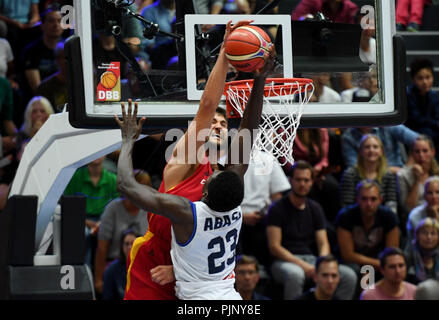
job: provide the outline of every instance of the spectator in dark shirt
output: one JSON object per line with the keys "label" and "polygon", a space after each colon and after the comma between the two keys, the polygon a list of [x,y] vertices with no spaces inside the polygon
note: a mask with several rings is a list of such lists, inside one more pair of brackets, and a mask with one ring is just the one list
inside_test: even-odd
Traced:
{"label": "spectator in dark shirt", "polygon": [[292,20],[300,20],[304,17],[308,15],[313,15],[319,12],[323,13],[326,17],[334,22],[339,23],[355,23],[355,19],[358,8],[356,4],[349,0],[302,0],[295,9],[292,13]]}
{"label": "spectator in dark shirt", "polygon": [[305,293],[296,300],[307,300],[311,301],[318,300],[339,300],[335,295],[336,289],[340,280],[339,270],[339,266],[336,257],[331,254],[317,258],[315,266],[316,273],[314,279],[316,286]]}
{"label": "spectator in dark shirt", "polygon": [[[290,179],[291,187],[290,193],[274,204],[269,210],[267,220],[267,234],[269,250],[275,259],[272,265],[272,274],[275,280],[284,285],[284,299],[293,299],[302,294],[306,279],[312,280],[315,274],[314,264],[318,256],[330,254],[330,248],[326,230],[326,224],[323,210],[318,203],[307,197],[313,185],[313,168],[309,163],[299,160],[293,166]],[[355,289],[357,278],[354,272],[345,266],[340,266],[341,281],[338,290],[340,299],[352,299]]]}
{"label": "spectator in dark shirt", "polygon": [[104,275],[103,285],[102,300],[123,300],[125,292],[127,273],[127,259],[129,254],[131,250],[132,245],[137,237],[140,237],[140,235],[136,234],[133,230],[129,229],[122,234],[120,241],[120,258],[113,261],[105,270]]}
{"label": "spectator in dark shirt", "polygon": [[41,38],[30,44],[26,47],[23,53],[23,62],[26,81],[32,94],[35,94],[37,88],[43,79],[44,79],[55,73],[58,69],[55,60],[55,49],[61,38],[63,31],[61,24],[62,17],[61,12],[54,8],[46,11],[42,16],[42,22],[41,26],[43,34]]}
{"label": "spectator in dark shirt", "polygon": [[55,50],[55,60],[58,70],[56,73],[43,80],[40,84],[37,89],[37,94],[45,97],[49,100],[56,112],[61,112],[64,106],[67,101],[68,90],[67,85],[67,68],[65,60],[64,49],[64,42],[59,42]]}
{"label": "spectator in dark shirt", "polygon": [[418,59],[412,62],[410,71],[413,84],[407,88],[408,107],[408,112],[407,121],[404,125],[415,131],[427,135],[432,138],[436,149],[438,148],[439,144],[439,95],[432,90],[434,79],[434,73],[433,64],[430,60],[424,59]]}
{"label": "spectator in dark shirt", "polygon": [[380,263],[378,256],[379,252],[387,246],[399,247],[399,230],[398,226],[399,222],[397,216],[388,208],[381,205],[383,200],[378,183],[372,180],[363,180],[358,184],[356,189],[357,195],[356,200],[356,204],[342,209],[338,215],[336,220],[338,244],[343,262],[348,265],[360,275],[360,266],[365,265],[371,265],[379,271]]}

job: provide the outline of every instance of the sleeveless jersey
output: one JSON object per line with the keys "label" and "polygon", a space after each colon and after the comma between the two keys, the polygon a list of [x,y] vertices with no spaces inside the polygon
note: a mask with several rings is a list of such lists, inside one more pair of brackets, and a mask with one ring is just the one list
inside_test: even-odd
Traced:
{"label": "sleeveless jersey", "polygon": [[[125,292],[125,300],[171,300],[175,299],[175,283],[171,283],[163,286],[152,281],[150,271],[153,268],[159,265],[171,265],[172,261],[170,256],[171,244],[171,224],[169,219],[152,213],[148,213],[148,229],[146,233],[143,237],[137,238],[133,244],[127,263],[127,284]],[[173,194],[185,197],[192,201],[197,201],[201,199],[203,186],[208,178],[212,173],[212,169],[210,164],[207,160],[205,164],[200,164],[194,174],[165,193],[163,181],[158,190],[163,193]]]}
{"label": "sleeveless jersey", "polygon": [[176,294],[179,299],[188,300],[213,299],[218,300],[223,299],[232,300],[241,298],[234,288],[235,251],[242,223],[242,214],[240,206],[228,212],[217,212],[211,209],[203,201],[192,203],[194,219],[194,229],[190,239],[184,244],[177,243],[172,229],[172,246],[171,255],[174,267],[174,272],[176,279]]}

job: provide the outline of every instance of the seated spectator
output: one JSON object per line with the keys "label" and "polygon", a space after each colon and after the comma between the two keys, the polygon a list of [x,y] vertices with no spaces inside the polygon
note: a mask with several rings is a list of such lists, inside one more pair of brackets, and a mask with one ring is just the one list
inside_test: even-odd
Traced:
{"label": "seated spectator", "polygon": [[[376,40],[375,28],[370,27],[363,29],[361,34],[360,43],[360,48],[359,55],[361,60],[365,63],[371,65],[376,65],[377,61]],[[361,23],[361,19],[359,22]]]}
{"label": "seated spectator", "polygon": [[63,32],[61,24],[62,15],[58,8],[51,8],[42,14],[41,18],[42,22],[41,24],[42,34],[41,38],[31,43],[24,49],[23,56],[23,61],[26,83],[28,85],[31,94],[35,94],[38,87],[42,80],[57,72],[57,66],[55,62],[55,50]]}
{"label": "seated spectator", "polygon": [[225,0],[197,0],[196,3],[197,9],[196,9],[198,14],[219,14],[223,8]]}
{"label": "seated spectator", "polygon": [[415,232],[415,238],[406,252],[407,262],[407,272],[409,277],[409,281],[415,284],[420,283],[428,279],[432,279],[439,283],[439,222],[435,219],[427,217],[427,218],[421,220],[417,226]]}
{"label": "seated spectator", "polygon": [[0,16],[0,20],[5,21],[9,25],[21,29],[28,28],[39,22],[40,18],[38,8],[38,4],[40,0],[23,0],[16,3],[18,1],[5,0],[0,1],[0,12],[2,13]]}
{"label": "seated spectator", "polygon": [[424,59],[417,59],[411,63],[410,70],[411,78],[413,84],[407,88],[407,111],[408,109],[407,120],[405,125],[416,132],[427,135],[432,138],[435,148],[437,149],[439,142],[439,95],[432,89],[434,81],[434,69],[433,64],[430,60]]}
{"label": "seated spectator", "polygon": [[30,100],[25,110],[24,115],[24,120],[23,124],[17,134],[18,158],[20,159],[25,147],[31,139],[48,119],[50,115],[54,113],[52,106],[48,99],[42,96],[36,96]]}
{"label": "seated spectator", "polygon": [[7,34],[7,24],[0,20],[0,76],[8,79],[11,83],[11,87],[16,88],[17,84],[15,83],[14,74],[14,55],[11,46],[9,42],[6,38]]}
{"label": "seated spectator", "polygon": [[267,245],[265,217],[268,209],[271,204],[282,197],[282,193],[290,189],[290,184],[285,174],[277,161],[270,155],[264,152],[255,149],[246,173],[244,176],[244,198],[241,204],[243,216],[243,222],[238,243],[238,253],[254,256],[264,267],[268,266],[270,262],[270,256]]}
{"label": "seated spectator", "polygon": [[64,195],[86,196],[86,246],[86,262],[93,271],[94,269],[94,257],[97,244],[96,235],[100,222],[100,217],[108,203],[114,199],[119,197],[117,190],[116,180],[117,180],[116,174],[110,172],[103,167],[104,156],[91,162],[86,166],[77,169],[64,191]]}
{"label": "seated spectator", "polygon": [[123,300],[125,292],[126,283],[127,275],[127,260],[131,250],[132,245],[137,237],[142,236],[130,229],[125,231],[121,234],[120,239],[118,243],[120,252],[119,257],[110,264],[108,266],[105,270],[103,280],[102,300]]}
{"label": "seated spectator", "polygon": [[400,197],[400,205],[407,213],[401,212],[406,215],[415,207],[423,203],[424,197],[424,185],[429,176],[439,175],[439,166],[435,158],[435,148],[433,142],[428,136],[420,135],[411,146],[410,155],[413,160],[413,164],[407,164],[398,173],[398,178]]}
{"label": "seated spectator", "polygon": [[93,54],[94,66],[99,65],[103,63],[108,63],[108,61],[121,61],[120,67],[121,75],[122,79],[126,78],[127,72],[127,63],[125,63],[126,60],[121,54],[117,48],[116,40],[113,35],[109,32],[103,31],[99,31],[96,36],[93,43]]}
{"label": "seated spectator", "polygon": [[137,9],[137,13],[140,14],[142,10],[146,7],[150,5],[155,1],[153,0],[135,0],[134,3],[136,5]]}
{"label": "seated spectator", "polygon": [[340,94],[343,102],[369,102],[372,98],[379,90],[378,85],[378,79],[376,67],[371,67],[369,72],[362,72],[355,82],[356,85],[351,88],[344,90]]}
{"label": "seated spectator", "polygon": [[396,0],[396,25],[397,31],[402,31],[406,30],[411,32],[415,32],[419,31],[422,24],[423,13],[425,5],[429,5],[433,2],[430,0]]}
{"label": "seated spectator", "polygon": [[[411,146],[419,135],[418,133],[413,131],[402,124],[397,126],[381,127],[371,127],[349,128],[344,131],[341,137],[341,148],[345,166],[350,167],[356,165],[358,156],[360,142],[363,136],[367,134],[372,134],[378,136],[383,144],[384,154],[390,170],[396,174],[404,166],[405,146]],[[400,144],[404,146],[403,148]]]}
{"label": "seated spectator", "polygon": [[[325,218],[321,206],[316,202],[308,198],[313,182],[313,168],[309,163],[299,160],[293,166],[290,179],[291,191],[284,197],[275,203],[269,210],[267,218],[267,234],[269,250],[274,259],[271,269],[271,274],[276,282],[283,284],[284,288],[284,299],[295,299],[303,293],[306,280],[313,280],[315,273],[315,262],[318,256],[328,255],[331,251],[327,236]],[[337,289],[337,295],[342,299],[349,300],[353,298],[357,280],[355,273],[346,266],[340,266],[340,283]]]}
{"label": "seated spectator", "polygon": [[67,102],[68,89],[67,86],[67,66],[65,61],[64,48],[64,42],[59,42],[56,47],[54,54],[55,60],[58,70],[56,73],[43,80],[38,87],[36,93],[47,98],[50,102],[57,112],[61,112]]}
{"label": "seated spectator", "polygon": [[396,247],[388,247],[380,253],[380,271],[384,277],[374,285],[374,288],[369,288],[364,291],[363,292],[360,297],[361,300],[414,300],[416,290],[416,286],[410,283],[405,281],[407,270],[406,259],[402,251]]}
{"label": "seated spectator", "polygon": [[[315,177],[313,187],[309,195],[310,198],[318,202],[324,209],[325,215],[329,222],[333,223],[340,208],[338,201],[339,197],[338,188],[338,180],[330,173],[329,160],[329,134],[328,129],[320,128],[322,129],[298,129],[294,144],[293,153],[294,160],[304,160],[311,164],[313,167]],[[283,169],[288,171],[292,164],[287,164]]]}
{"label": "seated spectator", "polygon": [[330,75],[327,73],[323,73],[318,75],[312,76],[314,87],[314,91],[313,95],[317,100],[318,102],[325,103],[333,103],[342,101],[339,93],[334,90],[328,86],[330,82]]}
{"label": "seated spectator", "polygon": [[383,201],[379,185],[376,181],[363,180],[356,186],[356,204],[342,209],[339,213],[336,220],[338,244],[343,263],[349,266],[360,275],[360,267],[364,265],[371,265],[378,270],[380,266],[378,255],[383,248],[390,246],[399,247],[399,238],[398,217],[388,208],[381,205]]}
{"label": "seated spectator", "polygon": [[339,271],[339,266],[336,257],[331,254],[325,256],[321,256],[316,260],[315,267],[315,272],[314,281],[316,284],[316,286],[308,291],[295,300],[306,300],[310,301],[321,300],[340,300],[334,295],[340,280]]}
{"label": "seated spectator", "polygon": [[[164,69],[171,57],[177,54],[174,40],[166,36],[159,35],[155,35],[152,39],[142,38],[142,45],[150,56],[151,62],[151,67],[154,69]],[[158,0],[151,5],[144,8],[141,14],[146,20],[155,22],[161,31],[172,32],[172,25],[175,18],[175,0]],[[161,50],[166,47],[169,50]]]}
{"label": "seated spectator", "polygon": [[23,0],[19,1],[15,0],[2,0],[0,3],[0,19],[6,23],[8,27],[8,38],[13,50],[14,56],[18,57],[25,45],[36,33],[34,29],[40,20],[39,8],[38,7],[39,0]]}
{"label": "seated spectator", "polygon": [[375,135],[367,134],[361,139],[360,146],[358,153],[357,164],[346,169],[343,174],[340,183],[340,199],[341,207],[345,207],[354,204],[356,200],[356,187],[359,182],[366,179],[376,181],[380,188],[383,200],[383,204],[389,208],[397,215],[397,184],[396,175],[388,169],[383,147],[381,140]]}
{"label": "seated spectator", "polygon": [[237,257],[235,268],[235,287],[238,292],[241,296],[243,300],[270,300],[269,298],[257,292],[256,289],[258,283],[260,279],[259,269],[259,265],[258,261],[254,258],[250,256],[243,255]]}
{"label": "seated spectator", "polygon": [[428,217],[439,220],[439,176],[430,176],[426,181],[424,185],[424,196],[425,202],[418,206],[413,209],[408,216],[406,228],[407,230],[407,237],[410,243],[415,237],[415,230],[420,221]]}
{"label": "seated spectator", "polygon": [[417,285],[417,289],[415,295],[415,300],[439,300],[439,283],[437,280],[433,279],[428,279]]}
{"label": "seated spectator", "polygon": [[292,20],[302,20],[305,16],[310,15],[314,15],[319,12],[323,13],[328,19],[334,22],[339,23],[355,23],[355,17],[358,10],[358,6],[353,2],[349,0],[302,0],[297,6],[292,13]]}
{"label": "seated spectator", "polygon": [[[145,234],[147,230],[148,224],[147,212],[139,208],[129,200],[124,198],[118,198],[111,201],[106,207],[101,216],[98,234],[98,241],[95,259],[95,274],[94,278],[95,284],[95,288],[98,293],[102,293],[103,275],[107,263],[119,258],[119,240],[124,230],[131,229],[138,234]],[[145,172],[138,171],[135,176],[137,182],[151,186],[150,176]]]}

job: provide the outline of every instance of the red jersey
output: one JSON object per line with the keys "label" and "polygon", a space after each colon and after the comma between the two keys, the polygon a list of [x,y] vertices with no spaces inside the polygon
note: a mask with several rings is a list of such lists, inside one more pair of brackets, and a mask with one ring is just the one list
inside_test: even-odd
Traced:
{"label": "red jersey", "polygon": [[[171,224],[169,219],[152,213],[148,213],[148,229],[146,233],[143,237],[137,238],[133,244],[128,260],[127,275],[127,284],[125,292],[125,300],[171,300],[176,299],[175,294],[175,282],[162,286],[152,281],[150,271],[153,268],[159,265],[172,265],[170,254],[171,246]],[[185,197],[193,202],[201,200],[203,187],[206,181],[213,171],[209,162],[205,164],[200,164],[194,174],[166,192],[167,193]],[[159,192],[165,193],[163,181],[159,188]]]}

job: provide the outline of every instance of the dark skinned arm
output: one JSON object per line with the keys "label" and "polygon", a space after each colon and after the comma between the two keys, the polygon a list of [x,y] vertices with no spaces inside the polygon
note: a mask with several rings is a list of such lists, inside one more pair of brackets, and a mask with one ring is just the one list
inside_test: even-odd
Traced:
{"label": "dark skinned arm", "polygon": [[[263,68],[255,71],[253,86],[252,91],[243,115],[238,132],[233,139],[230,145],[228,155],[228,165],[226,165],[226,170],[231,170],[238,174],[243,179],[244,175],[247,170],[250,157],[251,148],[255,138],[255,130],[258,129],[261,119],[264,89],[267,76],[274,69],[274,58],[276,54],[273,45],[268,54],[267,60]],[[235,150],[239,150],[239,163],[233,158]],[[250,141],[250,145],[243,140],[249,135],[241,134],[247,132],[249,133]]]}
{"label": "dark skinned arm", "polygon": [[183,243],[187,241],[192,233],[194,222],[191,202],[188,199],[178,196],[161,193],[150,187],[139,183],[135,180],[132,162],[132,153],[134,145],[140,134],[145,118],[140,119],[140,122],[136,120],[138,106],[136,102],[133,113],[132,100],[128,101],[128,113],[126,113],[124,103],[122,103],[122,121],[116,115],[114,120],[120,125],[122,136],[122,143],[121,150],[118,161],[117,178],[117,186],[118,192],[139,207],[143,209],[165,217],[170,219],[172,225],[178,242]]}

